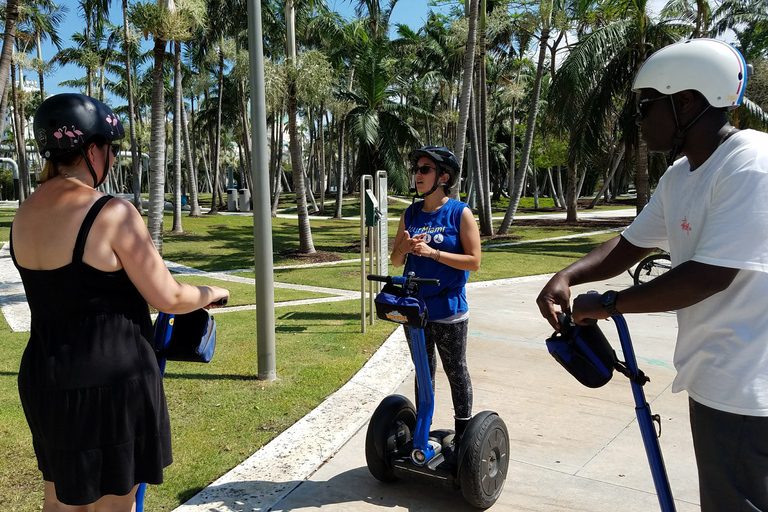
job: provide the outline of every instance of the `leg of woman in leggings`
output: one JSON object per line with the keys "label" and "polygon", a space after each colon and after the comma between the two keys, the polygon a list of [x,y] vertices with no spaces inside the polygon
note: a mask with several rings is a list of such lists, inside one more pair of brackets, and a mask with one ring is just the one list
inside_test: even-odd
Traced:
{"label": "leg of woman in leggings", "polygon": [[[473,394],[471,382],[466,361],[466,347],[468,320],[462,322],[449,324],[429,322],[424,330],[426,350],[429,366],[433,393],[434,393],[437,364],[435,345],[440,355],[444,370],[449,381],[454,409],[456,439],[460,438],[471,417]],[[410,331],[407,327],[404,332],[411,347]],[[416,396],[418,396],[418,385],[416,381]]]}
{"label": "leg of woman in leggings", "polygon": [[449,381],[454,409],[456,440],[460,440],[465,428],[472,416],[473,391],[466,360],[466,350],[468,326],[468,320],[449,324],[434,323],[433,338],[440,356],[444,370]]}

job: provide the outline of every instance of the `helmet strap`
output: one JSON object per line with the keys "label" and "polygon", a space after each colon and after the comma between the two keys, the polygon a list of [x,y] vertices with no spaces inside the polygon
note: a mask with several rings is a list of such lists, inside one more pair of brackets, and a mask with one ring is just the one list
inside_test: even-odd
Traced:
{"label": "helmet strap", "polygon": [[686,133],[694,123],[700,119],[703,115],[712,106],[708,104],[690,123],[683,127],[680,124],[672,95],[669,95],[676,125],[676,132],[673,141],[673,146],[667,158],[667,165],[671,167],[681,150],[684,142]]}
{"label": "helmet strap", "polygon": [[104,166],[104,171],[101,179],[97,185],[93,188],[97,188],[103,184],[106,180],[109,170],[109,152],[106,156]]}
{"label": "helmet strap", "polygon": [[412,192],[415,192],[415,198],[425,199],[425,198],[437,190],[440,186],[446,186],[445,182],[439,182],[439,178],[446,172],[440,169],[436,177],[435,182],[429,191],[423,194],[418,194],[416,187],[412,189]]}
{"label": "helmet strap", "polygon": [[93,188],[96,189],[102,183],[97,179],[97,175],[93,167],[93,166],[88,158],[86,150],[84,147],[81,147],[81,151],[83,154],[84,159],[89,170],[91,174],[93,182]]}

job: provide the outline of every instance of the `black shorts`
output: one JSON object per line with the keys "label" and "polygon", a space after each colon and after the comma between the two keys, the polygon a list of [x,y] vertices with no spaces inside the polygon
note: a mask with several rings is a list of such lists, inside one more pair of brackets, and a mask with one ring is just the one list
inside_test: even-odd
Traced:
{"label": "black shorts", "polygon": [[701,506],[701,512],[768,512],[768,417],[745,416],[716,410],[689,399],[690,421],[698,470]]}

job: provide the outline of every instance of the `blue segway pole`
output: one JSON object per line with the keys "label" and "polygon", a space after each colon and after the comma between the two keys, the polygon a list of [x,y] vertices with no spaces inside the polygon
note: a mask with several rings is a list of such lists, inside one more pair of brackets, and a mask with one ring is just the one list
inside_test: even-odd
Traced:
{"label": "blue segway pole", "polygon": [[[154,346],[156,350],[160,350],[166,348],[167,344],[170,339],[173,328],[173,320],[176,315],[160,312],[156,320],[154,328]],[[136,512],[143,512],[143,507],[147,484],[142,482],[138,487],[136,494]],[[158,363],[161,375],[164,376],[166,365],[166,359],[158,359]]]}
{"label": "blue segway pole", "polygon": [[636,414],[658,498],[662,512],[675,512],[676,509],[658,440],[649,405],[646,400],[642,386],[636,382],[639,372],[628,328],[625,320],[622,315],[617,315],[612,318],[616,325],[625,359],[626,366],[631,373],[630,380],[635,403]]}
{"label": "blue segway pole", "polygon": [[434,397],[432,389],[429,365],[426,351],[424,329],[409,327],[413,359],[416,370],[416,377],[418,388],[418,400],[417,415],[411,459],[416,465],[424,465],[435,456],[435,450],[429,443],[429,430],[431,426],[434,409]]}

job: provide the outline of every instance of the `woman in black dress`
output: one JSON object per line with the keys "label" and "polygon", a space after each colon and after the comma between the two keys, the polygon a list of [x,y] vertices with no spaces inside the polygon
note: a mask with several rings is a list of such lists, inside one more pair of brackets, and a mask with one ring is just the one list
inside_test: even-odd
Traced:
{"label": "woman in black dress", "polygon": [[228,291],[219,287],[185,285],[174,280],[152,242],[144,222],[132,204],[95,190],[104,182],[120,147],[113,142],[125,137],[121,122],[108,106],[92,98],[77,94],[60,94],[43,101],[34,118],[35,139],[46,162],[37,190],[19,207],[11,231],[11,254],[22,278],[32,316],[30,339],[23,356],[18,378],[20,397],[33,437],[34,448],[45,483],[44,511],[133,511],[136,492],[139,483],[161,484],[164,467],[172,463],[169,422],[162,382],[152,344],[152,326],[147,303],[164,312],[181,314],[203,307],[229,295]]}

